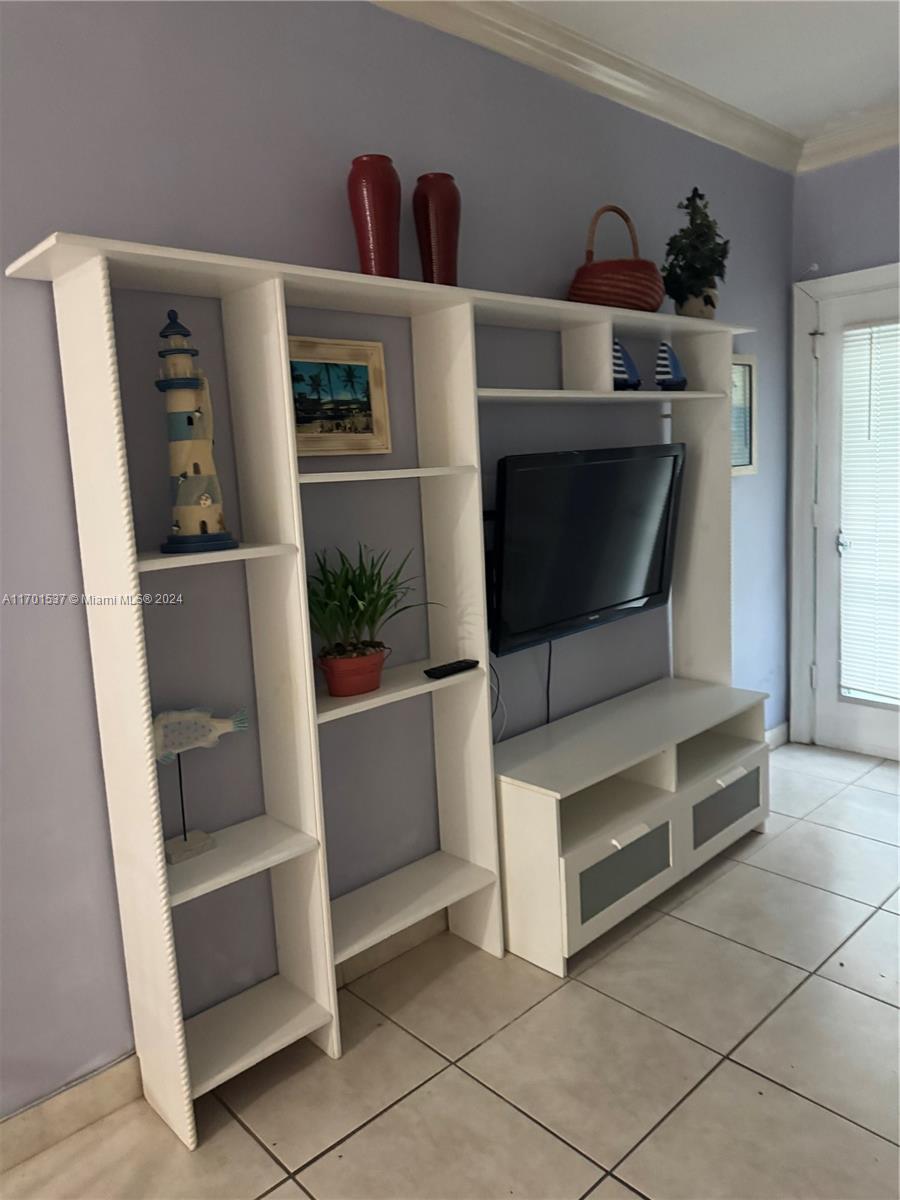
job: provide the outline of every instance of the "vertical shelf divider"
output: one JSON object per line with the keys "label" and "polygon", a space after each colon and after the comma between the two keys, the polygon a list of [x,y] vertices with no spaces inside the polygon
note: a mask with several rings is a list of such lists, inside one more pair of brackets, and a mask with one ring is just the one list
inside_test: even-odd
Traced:
{"label": "vertical shelf divider", "polygon": [[[135,1045],[147,1101],[191,1150],[197,1143],[169,899],[153,739],[151,705],[141,605],[118,603],[85,606],[91,649],[93,676]],[[108,263],[98,255],[56,278],[53,287],[85,594],[101,597],[138,596],[139,587]]]}
{"label": "vertical shelf divider", "polygon": [[[447,480],[421,480],[422,517],[428,597],[436,603],[428,608],[431,658],[440,661],[470,656],[487,667],[488,657],[484,551],[480,470]],[[434,693],[432,698],[441,849],[492,871],[499,880],[496,804],[494,792],[488,673],[479,684]],[[469,302],[412,317],[413,360],[420,462],[480,463],[473,306]],[[502,958],[504,948],[499,881],[449,907],[449,928],[461,937]]]}
{"label": "vertical shelf divider", "polygon": [[244,534],[254,540],[293,544],[295,555],[253,561],[247,564],[247,583],[266,811],[271,816],[318,839],[318,851],[273,867],[271,875],[280,974],[332,1014],[332,1021],[308,1036],[333,1058],[341,1053],[333,959],[314,687],[309,649],[310,640],[283,284],[275,277],[223,296],[222,309]]}
{"label": "vertical shelf divider", "polygon": [[673,666],[674,675],[730,685],[732,677],[731,618],[731,489],[730,456],[732,335],[728,332],[713,332],[699,336],[681,336],[675,348],[689,381],[701,390],[719,394],[719,399],[683,399],[671,405],[671,440],[688,444],[676,543],[671,602]]}

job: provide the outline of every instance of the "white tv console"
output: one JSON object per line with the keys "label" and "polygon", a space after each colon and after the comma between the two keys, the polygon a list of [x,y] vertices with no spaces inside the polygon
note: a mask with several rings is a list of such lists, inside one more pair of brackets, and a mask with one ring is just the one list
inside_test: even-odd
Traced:
{"label": "white tv console", "polygon": [[566,975],[566,959],[765,820],[768,813],[768,750],[764,739],[763,694],[684,678],[667,678],[540,727],[495,747],[507,947],[514,953],[558,975]]}

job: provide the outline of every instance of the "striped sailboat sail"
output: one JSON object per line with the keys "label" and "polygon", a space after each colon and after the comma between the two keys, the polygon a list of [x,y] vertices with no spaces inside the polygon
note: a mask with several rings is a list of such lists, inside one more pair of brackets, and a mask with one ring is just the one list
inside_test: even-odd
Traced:
{"label": "striped sailboat sail", "polygon": [[637,369],[631,357],[618,340],[613,339],[613,374],[614,390],[636,390],[640,388],[641,382]]}
{"label": "striped sailboat sail", "polygon": [[657,386],[662,390],[680,391],[685,389],[687,381],[676,354],[668,342],[662,341],[659,346],[656,357],[655,378]]}

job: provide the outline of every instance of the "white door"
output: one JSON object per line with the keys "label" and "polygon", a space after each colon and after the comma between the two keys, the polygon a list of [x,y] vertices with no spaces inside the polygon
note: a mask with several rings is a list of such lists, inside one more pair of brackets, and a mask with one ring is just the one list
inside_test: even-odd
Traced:
{"label": "white door", "polygon": [[900,700],[900,509],[900,331],[897,287],[818,300],[818,386],[814,520],[815,586],[814,618],[813,739],[817,744],[893,758],[898,757],[898,704]]}

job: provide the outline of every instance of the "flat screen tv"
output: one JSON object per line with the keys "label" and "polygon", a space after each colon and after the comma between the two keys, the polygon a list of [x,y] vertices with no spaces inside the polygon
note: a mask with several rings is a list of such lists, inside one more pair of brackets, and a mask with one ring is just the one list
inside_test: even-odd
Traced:
{"label": "flat screen tv", "polygon": [[686,447],[675,444],[508,456],[498,462],[496,520],[492,569],[491,650],[501,655],[666,604],[669,598],[682,469]]}

